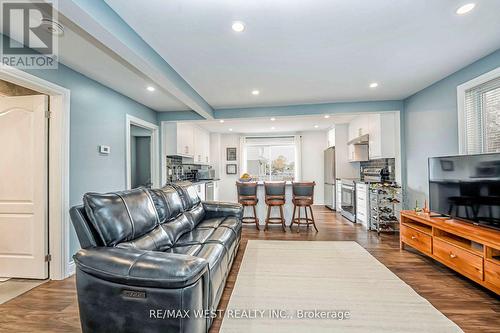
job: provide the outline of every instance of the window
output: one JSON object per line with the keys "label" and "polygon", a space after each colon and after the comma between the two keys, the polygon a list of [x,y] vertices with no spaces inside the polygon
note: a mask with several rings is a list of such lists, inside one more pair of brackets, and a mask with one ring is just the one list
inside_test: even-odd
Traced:
{"label": "window", "polygon": [[458,87],[459,91],[459,107],[462,108],[459,121],[461,141],[461,152],[467,154],[489,153],[494,152],[500,152],[500,73],[491,79],[491,73],[485,74],[487,79],[480,77],[465,84]]}
{"label": "window", "polygon": [[246,170],[255,180],[270,181],[292,181],[296,178],[297,170],[296,159],[297,151],[295,138],[291,136],[289,137],[249,137],[245,138],[246,152]]}

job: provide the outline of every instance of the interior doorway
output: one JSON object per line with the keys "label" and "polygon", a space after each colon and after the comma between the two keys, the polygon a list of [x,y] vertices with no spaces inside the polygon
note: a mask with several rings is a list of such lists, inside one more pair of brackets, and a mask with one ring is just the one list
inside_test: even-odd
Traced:
{"label": "interior doorway", "polygon": [[127,115],[126,120],[126,187],[130,189],[142,186],[151,187],[160,187],[159,172],[159,165],[158,160],[159,156],[158,131],[158,126],[154,124],[132,116]]}
{"label": "interior doorway", "polygon": [[152,187],[151,152],[151,142],[152,130],[140,127],[135,125],[131,125],[130,133],[131,133],[130,143],[131,155],[131,188],[144,187]]}

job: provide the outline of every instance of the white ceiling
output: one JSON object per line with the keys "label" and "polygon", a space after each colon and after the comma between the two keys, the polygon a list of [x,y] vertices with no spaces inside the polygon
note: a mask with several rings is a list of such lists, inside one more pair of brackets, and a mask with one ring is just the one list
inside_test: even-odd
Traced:
{"label": "white ceiling", "polygon": [[[348,123],[358,115],[354,114],[344,115],[336,114],[325,120],[324,115],[300,116],[275,117],[275,121],[271,121],[269,117],[261,118],[252,118],[230,119],[224,120],[224,123],[220,123],[220,120],[202,121],[195,121],[195,123],[211,132],[220,133],[242,133],[253,134],[258,133],[262,134],[302,132],[305,131],[324,131],[329,129],[335,124],[339,124]],[[316,129],[315,125],[319,126]]]}
{"label": "white ceiling", "polygon": [[[154,85],[150,79],[130,65],[116,54],[112,52],[66,18],[59,13],[58,20],[64,27],[64,35],[58,38],[58,54],[61,63],[93,79],[98,82],[111,88],[157,111],[187,110],[187,107],[176,99],[166,91],[158,89],[153,93],[147,91],[146,87],[150,85]],[[11,36],[13,39],[20,40],[19,36],[23,36],[17,31],[11,31]]]}
{"label": "white ceiling", "polygon": [[149,78],[137,70],[97,41],[88,34],[70,22],[61,15],[59,15],[59,20],[65,28],[65,33],[59,40],[59,56],[62,63],[75,70],[107,86],[111,87],[115,90],[157,111],[167,111],[184,110],[188,109],[185,105],[172,96],[169,92],[158,88],[152,93],[146,90],[146,86],[155,86]]}
{"label": "white ceiling", "polygon": [[[213,108],[240,107],[345,101],[402,99],[499,48],[500,44],[500,0],[475,0],[476,9],[464,16],[455,15],[455,10],[465,1],[451,0],[262,0],[213,0],[209,1],[191,0],[149,0],[138,5],[136,0],[105,0],[109,5],[187,81]],[[246,23],[245,32],[238,34],[230,30],[233,20],[240,20]],[[367,86],[374,81],[379,83],[379,88],[371,89]],[[80,55],[71,53],[79,61],[85,60],[82,51]],[[111,83],[118,86],[125,81],[118,78]],[[260,89],[260,96],[250,95],[253,89]],[[86,68],[95,77],[101,72]]]}

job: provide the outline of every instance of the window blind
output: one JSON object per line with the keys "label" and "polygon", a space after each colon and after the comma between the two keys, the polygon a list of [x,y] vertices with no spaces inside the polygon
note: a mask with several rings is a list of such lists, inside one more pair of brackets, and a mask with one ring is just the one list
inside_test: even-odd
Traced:
{"label": "window blind", "polygon": [[500,152],[500,77],[499,77],[465,91],[464,118],[465,124],[464,128],[465,132],[466,153],[473,154],[495,152]]}

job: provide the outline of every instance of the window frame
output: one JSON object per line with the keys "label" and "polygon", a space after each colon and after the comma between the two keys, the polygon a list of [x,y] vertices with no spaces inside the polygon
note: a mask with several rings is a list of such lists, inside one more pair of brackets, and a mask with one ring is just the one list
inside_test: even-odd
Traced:
{"label": "window frame", "polygon": [[465,128],[466,130],[465,117],[465,92],[468,90],[476,87],[487,82],[500,77],[500,67],[498,67],[477,77],[462,84],[457,86],[457,100],[458,122],[458,138],[459,154],[463,155],[467,154],[466,137]]}
{"label": "window frame", "polygon": [[[245,142],[245,157],[246,161],[244,161],[245,165],[248,165],[248,147],[269,147],[271,152],[272,147],[283,147],[288,146],[293,147],[294,151],[294,181],[298,181],[298,177],[300,177],[297,167],[299,162],[297,161],[298,155],[300,151],[300,147],[297,147],[297,144],[295,140],[296,135],[290,135],[290,138],[293,138],[294,142],[289,144],[278,142],[273,142],[273,139],[282,136],[258,136],[258,138],[264,138],[269,140],[269,142],[261,143],[256,143],[252,144],[252,143]],[[272,168],[272,161],[270,158],[269,163],[270,172]],[[272,174],[270,174],[268,179],[265,181],[272,181]],[[253,138],[248,136],[244,138]],[[244,171],[248,173],[248,170]]]}

